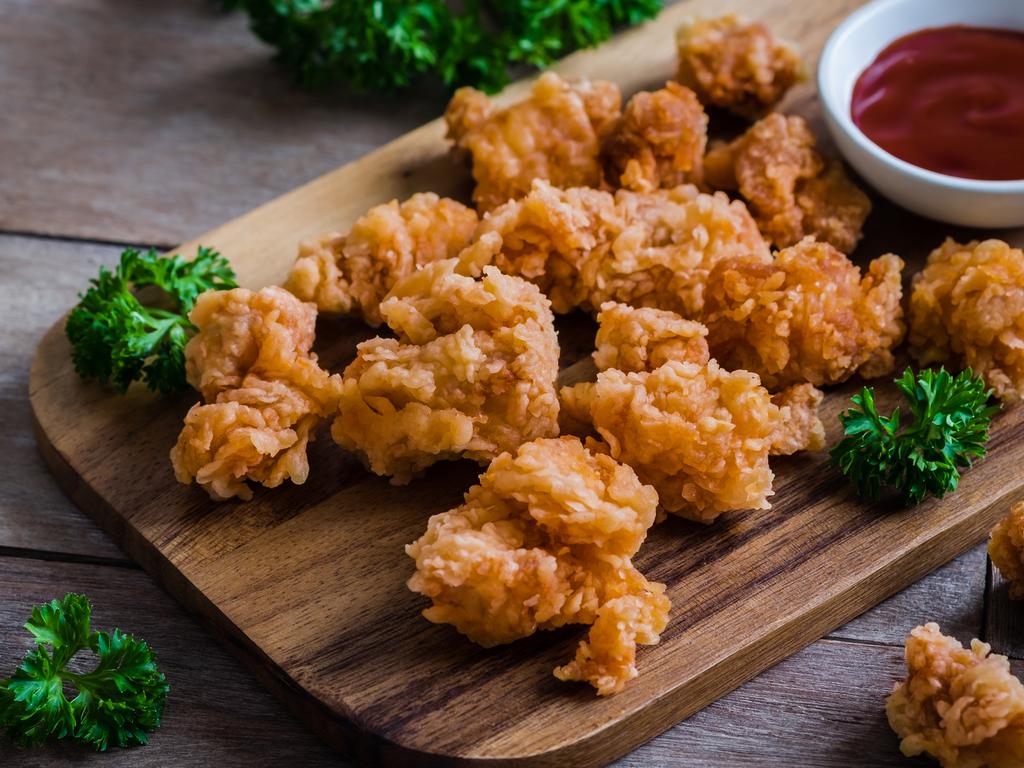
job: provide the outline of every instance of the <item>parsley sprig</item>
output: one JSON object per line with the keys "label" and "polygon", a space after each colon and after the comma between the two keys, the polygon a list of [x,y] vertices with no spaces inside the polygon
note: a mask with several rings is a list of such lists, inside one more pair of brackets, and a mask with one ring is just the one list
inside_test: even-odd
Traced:
{"label": "parsley sprig", "polygon": [[[187,261],[180,256],[161,256],[153,249],[143,252],[129,248],[121,254],[120,263],[112,272],[104,266],[68,317],[65,330],[72,347],[72,358],[76,371],[83,377],[111,383],[123,393],[132,381],[143,380],[151,390],[169,393],[186,389],[184,347],[194,329],[187,317],[198,295],[207,290],[220,290],[236,286],[235,275],[227,261],[214,250],[200,247],[195,260]],[[162,291],[162,306],[144,305],[132,290],[152,286]]]}
{"label": "parsley sprig", "polygon": [[[48,740],[70,737],[104,751],[111,746],[144,745],[148,740],[147,733],[159,726],[169,687],[163,674],[157,669],[155,656],[146,643],[116,629],[111,634],[90,630],[91,604],[85,596],[69,593],[63,598],[35,607],[25,627],[34,636],[36,644],[10,678],[0,681],[0,725],[11,739],[25,746],[35,746]],[[72,658],[85,649],[97,656],[97,666],[89,673],[73,673],[67,667]],[[65,692],[68,686],[78,693],[71,699]]]}
{"label": "parsley sprig", "polygon": [[498,90],[509,81],[508,67],[519,63],[542,68],[573,49],[595,45],[609,38],[616,26],[635,24],[658,13],[661,0],[463,0],[456,14],[444,0],[369,0],[362,2],[311,0],[223,0],[226,7],[246,10],[254,33],[277,50],[277,60],[300,84],[312,88],[343,81],[356,90],[394,91],[429,77],[437,78],[446,86],[473,85],[488,91]]}
{"label": "parsley sprig", "polygon": [[901,411],[897,406],[888,417],[878,413],[872,388],[866,387],[852,397],[853,407],[839,416],[847,436],[831,450],[832,463],[853,482],[861,496],[877,501],[884,486],[894,488],[913,506],[928,496],[941,497],[957,488],[961,468],[970,467],[973,458],[983,458],[991,419],[999,408],[988,404],[992,392],[968,369],[954,377],[944,369],[921,371],[916,377],[909,367],[895,383],[903,394],[910,413],[909,423],[901,424]]}

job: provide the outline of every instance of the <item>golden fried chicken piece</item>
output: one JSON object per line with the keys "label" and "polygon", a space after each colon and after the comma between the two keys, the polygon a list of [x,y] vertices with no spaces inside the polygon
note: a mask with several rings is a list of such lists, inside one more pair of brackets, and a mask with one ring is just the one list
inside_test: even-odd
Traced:
{"label": "golden fried chicken piece", "polygon": [[437,461],[466,457],[483,463],[534,438],[558,435],[558,401],[555,388],[559,350],[548,299],[533,285],[520,278],[504,275],[492,266],[481,269],[500,247],[500,238],[491,233],[466,250],[460,258],[433,263],[398,281],[381,307],[382,316],[398,338],[375,338],[358,345],[356,359],[346,368],[337,417],[331,431],[338,444],[359,454],[374,473],[390,476],[395,484],[408,483],[416,474]]}
{"label": "golden fried chicken piece", "polygon": [[354,223],[347,235],[332,233],[300,243],[298,256],[284,287],[301,299],[315,303],[320,312],[358,315],[375,327],[382,323],[379,304],[398,279],[411,273],[425,264],[457,256],[470,241],[477,225],[477,216],[475,211],[453,200],[439,197],[433,193],[417,193],[401,204],[394,200],[372,208]]}
{"label": "golden fried chicken piece", "polygon": [[246,480],[274,488],[287,479],[301,485],[309,475],[306,448],[318,423],[336,409],[342,380],[320,368],[310,350],[313,341],[316,311],[281,288],[273,287],[256,292],[243,289],[202,293],[189,317],[200,331],[185,347],[188,381],[201,391],[207,403],[194,405],[186,416],[184,427],[170,457],[178,482],[199,482],[214,499],[252,498]]}
{"label": "golden fried chicken piece", "polygon": [[993,564],[1010,584],[1010,597],[1015,600],[1024,600],[1024,502],[1018,502],[1011,509],[1008,515],[992,529],[988,552]]}
{"label": "golden fried chicken piece", "polygon": [[910,349],[922,366],[951,360],[969,367],[982,376],[998,397],[1007,402],[1019,402],[1024,396],[1024,251],[999,240],[973,241],[963,246],[948,238],[942,245],[930,254],[925,269],[914,276],[910,305]]}
{"label": "golden fried chicken piece", "polygon": [[711,353],[725,368],[750,370],[758,374],[771,391],[807,381],[817,386],[842,382],[857,372],[866,379],[890,373],[895,366],[892,351],[904,334],[901,303],[901,259],[890,253],[871,262],[867,276],[832,246],[808,239],[777,253],[773,263],[741,258],[722,261],[710,273],[705,291],[705,304],[700,319],[709,327],[708,342]]}
{"label": "golden fried chicken piece", "polygon": [[707,524],[728,510],[768,509],[773,477],[767,458],[780,424],[780,413],[755,375],[746,371],[727,372],[713,360],[704,365],[671,361],[653,371],[626,373],[613,369],[600,372],[596,381],[563,388],[560,393],[566,424],[589,423],[604,442],[610,456],[631,466],[643,482],[655,487],[664,510]]}
{"label": "golden fried chicken piece", "polygon": [[626,372],[652,370],[671,360],[706,364],[710,358],[706,340],[707,328],[700,323],[684,319],[674,312],[652,308],[633,308],[625,304],[607,302],[602,304],[597,319],[599,325],[593,359],[598,370],[617,369]]}
{"label": "golden fried chicken piece", "polygon": [[825,447],[825,428],[817,412],[824,398],[824,393],[808,383],[791,386],[771,396],[772,403],[778,407],[780,412],[780,425],[774,434],[770,451],[771,455],[789,455],[802,451],[819,451]]}
{"label": "golden fried chicken piece", "polygon": [[603,696],[621,691],[626,683],[638,675],[635,662],[637,646],[657,644],[667,623],[668,598],[659,592],[640,596],[632,595],[616,598],[605,603],[599,608],[586,640],[580,642],[573,660],[553,671],[559,680],[589,682]]}
{"label": "golden fried chicken piece", "polygon": [[975,639],[968,650],[953,638],[942,635],[938,624],[928,623],[913,630],[907,638],[905,653],[909,679],[896,685],[886,704],[886,713],[891,727],[901,739],[900,748],[904,755],[911,757],[926,753],[933,757],[945,768],[1018,768],[1024,764],[1024,685],[1012,674],[1007,657],[991,653],[991,646]]}
{"label": "golden fried chicken piece", "polygon": [[467,493],[463,505],[430,518],[425,535],[405,548],[418,569],[408,582],[409,589],[430,598],[433,604],[422,613],[431,622],[448,624],[486,648],[573,623],[593,624],[589,637],[581,645],[575,661],[554,671],[560,679],[587,680],[603,695],[617,692],[636,675],[635,645],[656,643],[666,624],[670,604],[661,584],[648,582],[631,561],[655,519],[657,496],[653,489],[640,483],[633,470],[604,455],[592,454],[575,438],[536,439],[496,458]]}
{"label": "golden fried chicken piece", "polygon": [[780,248],[792,246],[808,235],[829,243],[844,253],[851,253],[861,238],[863,224],[871,210],[871,203],[867,196],[851,182],[837,160],[826,161],[817,150],[815,138],[803,117],[774,113],[760,120],[730,144],[713,147],[705,157],[705,178],[713,188],[737,190],[748,203],[761,231],[767,239]]}
{"label": "golden fried chicken piece", "polygon": [[[669,361],[687,362],[705,366],[711,359],[706,341],[707,328],[696,321],[685,320],[675,313],[651,308],[636,308],[610,302],[603,304],[597,318],[599,324],[593,358],[598,371],[617,369],[624,372],[652,371]],[[825,394],[807,383],[793,386],[771,396],[772,403],[778,407],[781,417],[776,431],[772,438],[771,455],[787,455],[806,450],[816,451],[824,447],[825,431],[817,412]],[[570,413],[563,420],[563,429],[580,431],[582,425],[573,422]]]}
{"label": "golden fried chicken piece", "polygon": [[716,19],[691,21],[677,30],[678,68],[677,80],[693,89],[703,103],[727,109],[741,116],[754,118],[777,103],[802,75],[803,67],[798,53],[777,41],[762,22],[745,23],[734,13]]}
{"label": "golden fried chicken piece", "polygon": [[692,90],[670,81],[664,88],[653,92],[639,92],[629,99],[621,118],[617,120],[602,145],[601,156],[607,182],[614,187],[624,187],[638,191],[648,191],[659,188],[672,188],[684,183],[701,184],[703,159],[707,141],[708,117]]}
{"label": "golden fried chicken piece", "polygon": [[536,283],[551,300],[553,309],[561,314],[578,307],[593,311],[609,300],[637,306],[653,306],[691,315],[702,307],[704,282],[713,265],[726,257],[744,255],[770,262],[770,252],[743,203],[729,201],[724,194],[707,195],[688,185],[645,193],[620,190],[614,194],[587,188],[557,189],[545,182],[537,180],[528,196],[500,207],[483,218],[477,233],[498,232],[504,241],[495,263],[506,274],[520,275]]}
{"label": "golden fried chicken piece", "polygon": [[473,199],[479,210],[486,211],[529,193],[533,179],[546,179],[556,187],[599,186],[602,176],[599,158],[601,139],[620,114],[621,96],[617,85],[604,81],[567,83],[552,71],[537,79],[528,98],[503,109],[496,109],[484,95],[471,88],[460,88],[454,95],[445,113],[449,136],[458,151],[470,155],[475,183]]}

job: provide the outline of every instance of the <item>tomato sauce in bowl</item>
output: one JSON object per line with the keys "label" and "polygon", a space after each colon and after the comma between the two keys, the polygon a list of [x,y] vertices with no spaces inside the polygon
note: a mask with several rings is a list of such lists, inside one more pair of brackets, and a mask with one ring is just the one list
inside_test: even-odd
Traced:
{"label": "tomato sauce in bowl", "polygon": [[984,180],[1024,180],[1024,31],[956,25],[921,30],[899,38],[885,48],[861,74],[853,88],[850,110],[853,121],[867,137],[889,153],[916,166],[947,175]]}

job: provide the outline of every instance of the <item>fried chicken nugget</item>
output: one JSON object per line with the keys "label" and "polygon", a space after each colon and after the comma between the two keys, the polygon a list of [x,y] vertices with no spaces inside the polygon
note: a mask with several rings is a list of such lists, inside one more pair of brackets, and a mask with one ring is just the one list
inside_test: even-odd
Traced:
{"label": "fried chicken nugget", "polygon": [[708,363],[707,328],[700,323],[684,319],[674,312],[652,308],[634,308],[621,303],[605,302],[597,316],[598,328],[593,359],[598,370],[617,369],[626,372],[652,370],[671,360],[703,364]]}
{"label": "fried chicken nugget", "polygon": [[907,638],[905,652],[909,679],[897,684],[886,702],[886,712],[890,726],[901,739],[900,749],[908,758],[925,753],[931,755],[945,768],[1017,768],[1024,764],[1024,685],[1012,674],[1007,657],[991,653],[991,646],[975,639],[968,650],[953,638],[942,635],[938,624],[928,623],[913,630]]}
{"label": "fried chicken nugget", "polygon": [[1010,598],[1016,600],[1024,600],[1024,502],[1019,502],[1012,507],[1008,515],[992,529],[988,552],[992,562],[1010,584]]}
{"label": "fried chicken nugget", "polygon": [[645,193],[620,190],[614,194],[587,188],[557,189],[545,182],[537,180],[527,196],[497,209],[482,219],[477,235],[496,231],[504,241],[495,263],[506,274],[520,275],[536,283],[551,300],[553,309],[561,314],[578,307],[594,312],[605,300],[670,309],[688,317],[702,307],[704,283],[712,265],[727,257],[743,255],[768,262],[771,257],[767,246],[742,202],[730,202],[724,194],[707,195],[688,185]]}
{"label": "fried chicken nugget", "polygon": [[981,374],[998,397],[1007,402],[1019,402],[1024,396],[1024,251],[999,240],[973,241],[963,246],[948,238],[942,245],[930,254],[925,269],[914,276],[910,301],[910,349],[922,366],[955,360]]}
{"label": "fried chicken nugget", "polygon": [[487,264],[501,244],[500,238],[493,234],[481,239],[456,259],[435,262],[398,281],[381,307],[382,316],[398,338],[375,338],[358,345],[356,359],[345,370],[338,415],[333,424],[332,435],[340,445],[359,454],[373,472],[391,477],[393,483],[403,484],[436,461],[466,457],[483,463],[534,438],[558,435],[558,402],[555,385],[558,368],[559,349],[549,302],[534,285],[520,278],[507,276]]}
{"label": "fried chicken nugget", "polygon": [[698,19],[682,26],[677,32],[678,68],[677,80],[692,89],[704,104],[724,108],[744,117],[753,118],[777,103],[802,75],[803,67],[799,55],[789,47],[777,42],[765,24],[759,22],[745,23],[734,13],[715,19]]}
{"label": "fried chicken nugget", "polygon": [[316,311],[279,287],[272,287],[256,292],[241,288],[201,294],[189,317],[200,332],[186,345],[186,368],[190,383],[202,392],[206,404],[195,404],[186,416],[184,427],[170,455],[176,478],[182,483],[199,482],[214,499],[252,498],[246,480],[274,488],[289,479],[299,485],[308,478],[306,449],[316,426],[336,408],[342,380],[321,369],[310,350],[314,338]]}
{"label": "fried chicken nugget", "polygon": [[[593,359],[598,371],[617,369],[625,372],[652,371],[669,361],[686,362],[705,365],[711,360],[706,340],[707,328],[698,322],[685,320],[673,312],[649,308],[633,308],[626,305],[608,302],[603,305],[597,319],[599,325]],[[771,396],[772,403],[779,408],[780,420],[770,448],[770,455],[787,455],[806,450],[816,451],[824,447],[825,431],[817,412],[825,394],[807,383],[793,386]],[[580,428],[568,418],[563,421],[567,427]]]}
{"label": "fried chicken nugget", "polygon": [[582,642],[574,660],[554,672],[560,679],[589,681],[601,696],[616,692],[637,675],[635,657],[637,644],[654,644],[666,625],[670,604],[661,584],[648,582],[631,562],[655,519],[657,496],[652,488],[641,484],[633,470],[604,455],[591,454],[575,437],[534,440],[496,458],[466,495],[463,505],[430,518],[425,535],[405,548],[418,570],[407,582],[410,589],[431,599],[433,605],[422,612],[429,621],[449,624],[475,642],[489,647],[569,624],[593,624],[588,639]]}
{"label": "fried chicken nugget", "polygon": [[478,218],[474,210],[448,198],[441,198],[433,193],[417,193],[400,204],[395,200],[372,208],[354,223],[348,234],[332,233],[300,243],[298,256],[284,287],[303,300],[315,303],[320,312],[360,316],[375,328],[382,323],[379,304],[398,279],[411,273],[425,264],[457,256],[470,241],[477,225]]}
{"label": "fried chicken nugget", "polygon": [[904,262],[890,253],[872,261],[864,278],[857,267],[833,247],[809,238],[777,253],[773,262],[745,259],[723,260],[711,270],[705,291],[705,304],[700,319],[709,327],[708,342],[712,354],[725,368],[755,371],[770,390],[806,382],[819,386],[841,382],[857,372],[866,379],[891,373],[895,365],[892,350],[903,337],[901,272]]}
{"label": "fried chicken nugget", "polygon": [[545,72],[534,84],[529,97],[504,109],[496,109],[484,95],[469,87],[460,88],[453,96],[445,112],[449,136],[457,150],[469,156],[476,185],[472,198],[480,211],[486,211],[527,194],[534,179],[546,179],[556,187],[600,186],[602,174],[599,159],[601,140],[620,113],[621,95],[617,86],[607,81],[566,82],[553,72]]}
{"label": "fried chicken nugget", "polygon": [[829,243],[844,253],[851,253],[862,236],[862,227],[871,209],[870,199],[848,178],[838,160],[826,161],[817,150],[815,137],[803,117],[774,113],[757,122],[730,144],[713,147],[705,157],[705,179],[714,188],[738,191],[747,202],[764,236],[777,247],[784,248],[795,244],[808,235]]}
{"label": "fried chicken nugget", "polygon": [[664,510],[697,521],[709,523],[728,510],[768,509],[773,477],[768,458],[780,425],[780,413],[756,375],[747,371],[725,371],[712,359],[706,365],[671,361],[652,371],[627,373],[612,369],[598,373],[597,380],[563,388],[560,393],[566,424],[590,424],[603,441],[610,456],[633,467],[642,481],[655,487]]}
{"label": "fried chicken nugget", "polygon": [[601,156],[607,182],[615,187],[623,187],[639,191],[676,187],[684,183],[701,184],[703,174],[702,167],[707,141],[708,117],[693,91],[677,83],[669,82],[664,88],[651,92],[639,92],[630,98],[621,117],[615,123],[602,145]]}
{"label": "fried chicken nugget", "polygon": [[791,386],[771,396],[772,403],[780,409],[780,424],[773,436],[773,441],[770,451],[771,455],[789,455],[803,451],[819,451],[825,447],[825,428],[819,416],[819,408],[824,398],[824,393],[808,383]]}

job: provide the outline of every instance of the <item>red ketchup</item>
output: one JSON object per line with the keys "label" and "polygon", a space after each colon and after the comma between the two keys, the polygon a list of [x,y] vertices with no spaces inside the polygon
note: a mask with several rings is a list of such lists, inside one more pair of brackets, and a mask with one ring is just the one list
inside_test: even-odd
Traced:
{"label": "red ketchup", "polygon": [[985,180],[1024,180],[1024,31],[963,26],[951,26],[922,30],[900,38],[883,50],[855,83],[851,106],[852,120],[871,140],[890,153],[916,166],[948,175]]}

